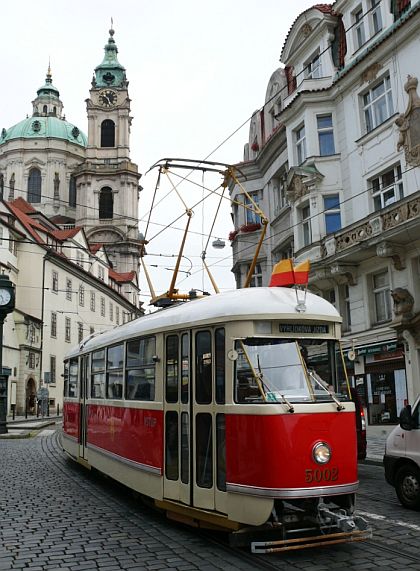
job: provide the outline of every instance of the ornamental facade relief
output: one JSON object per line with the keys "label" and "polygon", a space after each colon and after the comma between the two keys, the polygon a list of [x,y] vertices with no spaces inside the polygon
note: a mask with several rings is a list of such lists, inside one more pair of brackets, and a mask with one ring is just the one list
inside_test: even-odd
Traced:
{"label": "ornamental facade relief", "polygon": [[409,75],[404,88],[408,95],[409,101],[405,113],[399,115],[395,121],[399,131],[399,136],[397,144],[397,151],[404,150],[406,162],[410,165],[415,166],[420,166],[420,99],[417,93],[418,79]]}

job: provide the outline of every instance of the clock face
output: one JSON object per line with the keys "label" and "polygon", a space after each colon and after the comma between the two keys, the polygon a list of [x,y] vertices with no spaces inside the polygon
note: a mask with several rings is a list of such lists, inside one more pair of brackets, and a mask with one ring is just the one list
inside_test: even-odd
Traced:
{"label": "clock face", "polygon": [[10,302],[11,298],[11,294],[10,290],[6,289],[0,289],[0,306],[2,306],[6,305]]}
{"label": "clock face", "polygon": [[103,106],[104,107],[113,107],[117,102],[117,93],[111,90],[105,90],[99,93],[99,104]]}

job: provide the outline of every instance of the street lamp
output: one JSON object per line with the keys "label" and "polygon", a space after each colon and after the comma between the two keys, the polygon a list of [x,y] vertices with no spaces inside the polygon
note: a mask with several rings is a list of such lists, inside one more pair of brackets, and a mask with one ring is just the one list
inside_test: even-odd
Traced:
{"label": "street lamp", "polygon": [[2,274],[0,277],[0,434],[4,434],[7,433],[7,406],[8,384],[8,374],[3,374],[3,329],[4,321],[7,315],[14,310],[15,304],[15,288],[13,284],[6,275]]}

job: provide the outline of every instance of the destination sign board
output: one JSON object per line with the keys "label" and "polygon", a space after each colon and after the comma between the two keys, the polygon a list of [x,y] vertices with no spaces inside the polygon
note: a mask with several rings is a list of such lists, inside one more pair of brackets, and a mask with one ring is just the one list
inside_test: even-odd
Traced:
{"label": "destination sign board", "polygon": [[299,334],[329,334],[329,326],[326,324],[317,324],[295,323],[279,323],[279,329],[280,333]]}

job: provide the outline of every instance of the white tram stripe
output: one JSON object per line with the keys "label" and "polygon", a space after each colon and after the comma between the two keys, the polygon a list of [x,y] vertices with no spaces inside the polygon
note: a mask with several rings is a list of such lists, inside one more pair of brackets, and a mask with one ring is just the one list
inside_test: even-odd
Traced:
{"label": "white tram stripe", "polygon": [[384,521],[388,524],[392,524],[400,526],[405,527],[414,531],[420,531],[420,526],[406,522],[401,520],[397,520],[389,519],[388,517],[377,514],[357,510],[355,515],[360,515],[368,518],[373,520]]}

